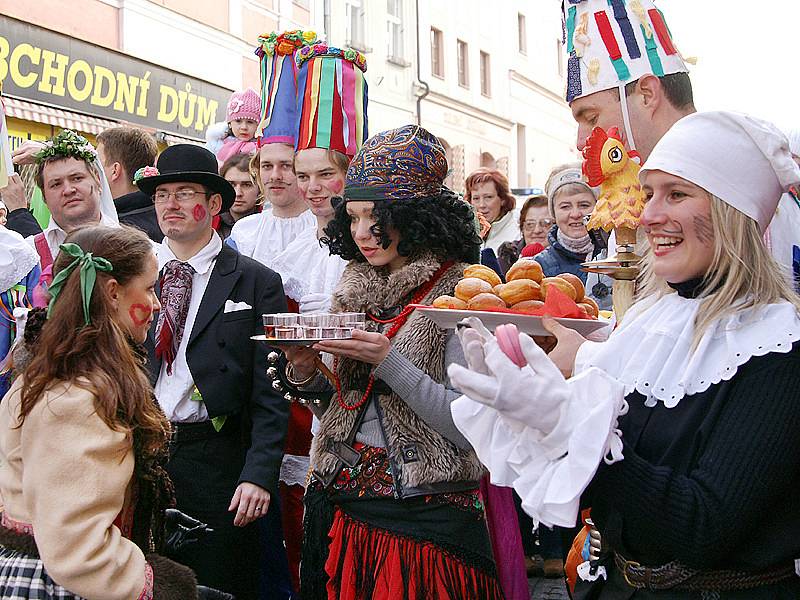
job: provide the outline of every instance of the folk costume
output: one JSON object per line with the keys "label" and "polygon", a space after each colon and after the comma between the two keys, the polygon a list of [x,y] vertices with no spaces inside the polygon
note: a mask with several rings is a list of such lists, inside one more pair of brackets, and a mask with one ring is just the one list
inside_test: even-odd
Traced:
{"label": "folk costume", "polygon": [[[547,524],[574,526],[580,504],[592,506],[592,519],[603,537],[603,553],[599,561],[582,565],[576,596],[603,599],[737,599],[796,598],[800,592],[800,579],[795,572],[795,560],[800,554],[799,496],[792,476],[800,471],[800,314],[790,301],[742,307],[713,323],[698,337],[694,320],[702,303],[714,295],[702,279],[669,284],[669,289],[638,300],[606,343],[584,342],[576,358],[574,377],[567,380],[528,337],[520,340],[529,365],[521,369],[509,363],[490,336],[483,336],[483,351],[469,371],[453,365],[449,376],[467,394],[453,404],[454,420],[489,468],[494,482],[514,486],[533,518]],[[667,172],[698,185],[757,222],[763,233],[783,192],[800,179],[800,172],[789,156],[785,137],[772,125],[744,115],[720,112],[692,114],[679,121],[658,143],[643,169]],[[719,144],[729,150],[723,155],[708,150]]]}
{"label": "folk costume", "polygon": [[[311,461],[314,474],[306,494],[306,530],[302,567],[301,597],[318,599],[393,598],[503,598],[496,576],[478,483],[483,471],[472,449],[454,427],[449,415],[449,403],[459,395],[450,388],[444,369],[449,361],[463,362],[456,339],[408,307],[409,303],[430,303],[437,295],[450,292],[462,275],[464,266],[423,253],[393,273],[356,259],[349,263],[333,296],[334,312],[368,312],[368,330],[382,332],[391,339],[392,348],[385,360],[374,369],[361,362],[339,357],[332,365],[337,378],[336,390],[320,375],[307,388],[320,390],[330,401],[311,406],[322,422],[312,444]],[[371,137],[356,156],[348,171],[344,201],[400,202],[439,195],[448,166],[440,141],[422,128],[407,126]]]}
{"label": "folk costume", "polygon": [[32,295],[39,282],[41,272],[38,255],[19,234],[0,227],[0,398],[8,391],[11,376],[8,355],[12,345],[19,336],[17,324],[21,312],[32,307]]}
{"label": "folk costume", "polygon": [[[22,390],[25,384],[24,376],[17,378],[0,405],[0,495],[3,501],[0,516],[0,594],[2,598],[142,600],[197,598],[196,580],[190,569],[155,553],[163,549],[165,534],[165,510],[173,504],[170,482],[159,462],[159,452],[144,452],[135,429],[132,434],[108,425],[97,413],[98,396],[105,393],[84,376],[71,381],[54,381],[22,420],[21,415]],[[64,244],[61,249],[75,257],[75,262],[61,270],[53,281],[51,309],[64,280],[78,270],[88,283],[82,288],[86,324],[90,322],[89,308],[97,270],[113,271],[113,265],[102,257],[83,252],[76,244]],[[25,348],[14,360],[37,349]]]}
{"label": "folk costume", "polygon": [[[298,77],[296,152],[311,148],[320,148],[338,152],[352,159],[367,136],[367,84],[364,76],[366,61],[363,55],[352,49],[341,50],[320,43],[302,47],[297,51]],[[346,261],[331,252],[318,238],[318,225],[315,217],[314,224],[301,232],[272,263],[272,268],[281,275],[287,296],[298,304],[301,312],[320,312],[330,309],[332,295],[346,266]],[[309,453],[312,438],[310,412],[293,403],[281,475],[282,519],[290,570],[296,590],[300,588],[299,571],[303,533],[303,496],[309,468]]]}
{"label": "folk costume", "polygon": [[[258,583],[258,522],[236,528],[228,508],[238,484],[250,482],[277,496],[277,482],[288,413],[285,401],[275,393],[266,377],[263,352],[250,342],[249,337],[262,332],[261,314],[286,311],[285,298],[278,275],[222,243],[218,235],[209,229],[210,241],[187,261],[178,260],[172,252],[168,236],[156,250],[161,274],[159,286],[162,308],[148,340],[151,374],[157,400],[174,427],[167,469],[174,483],[177,508],[208,524],[214,531],[195,544],[184,546],[174,557],[195,570],[201,583],[233,594],[240,600],[256,598]],[[136,182],[142,191],[152,194],[160,183],[197,182],[222,195],[222,210],[227,210],[236,196],[231,185],[217,174],[217,160],[207,149],[182,143],[168,148],[159,157],[156,166]]]}
{"label": "folk costume", "polygon": [[[70,157],[84,160],[92,167],[99,178],[100,217],[100,224],[115,227],[120,225],[115,204],[101,163],[94,148],[87,139],[71,130],[62,130],[58,135],[47,141],[42,151],[37,154],[37,162],[49,157],[56,156]],[[36,250],[39,255],[43,282],[47,284],[51,278],[51,271],[53,262],[58,253],[60,244],[64,242],[67,234],[51,216],[48,225],[41,233],[25,238]]]}
{"label": "folk costume", "polygon": [[[274,32],[259,38],[259,46],[255,51],[260,58],[261,72],[261,119],[257,133],[259,149],[266,144],[282,144],[295,145],[297,137],[298,66],[295,60],[299,50],[316,42],[316,34],[312,31],[305,32],[296,30],[279,34]],[[275,217],[270,207],[265,207],[261,213],[242,218],[234,224],[227,242],[242,254],[254,259],[271,268],[275,259],[301,232],[316,224],[312,213],[306,210],[296,217]]]}

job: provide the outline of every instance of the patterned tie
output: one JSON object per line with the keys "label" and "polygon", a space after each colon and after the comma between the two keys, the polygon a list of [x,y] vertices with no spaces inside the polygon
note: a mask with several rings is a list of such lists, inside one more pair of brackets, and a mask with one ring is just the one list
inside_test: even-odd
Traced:
{"label": "patterned tie", "polygon": [[189,264],[175,260],[171,260],[165,265],[161,281],[161,309],[158,320],[155,334],[156,344],[155,353],[156,357],[166,362],[168,375],[172,375],[172,366],[182,339],[186,322],[192,291],[192,279],[195,269]]}

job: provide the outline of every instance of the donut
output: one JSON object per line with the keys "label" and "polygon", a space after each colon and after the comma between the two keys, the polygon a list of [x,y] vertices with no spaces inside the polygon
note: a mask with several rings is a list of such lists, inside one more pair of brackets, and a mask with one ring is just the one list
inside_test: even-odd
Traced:
{"label": "donut", "polygon": [[507,308],[507,304],[500,298],[491,293],[479,293],[468,301],[467,308],[470,310],[483,310],[495,308]]}
{"label": "donut", "polygon": [[464,278],[470,278],[472,277],[481,279],[487,282],[493,287],[502,283],[500,278],[496,272],[489,267],[479,264],[472,264],[465,268],[464,273]]}
{"label": "donut", "polygon": [[517,279],[506,284],[500,291],[500,298],[511,306],[527,300],[541,300],[541,293],[539,284],[532,280],[526,279]]}
{"label": "donut", "polygon": [[585,289],[583,284],[579,277],[571,273],[563,273],[557,276],[565,280],[572,285],[575,289],[576,296],[574,300],[578,303],[582,302],[585,294]]}
{"label": "donut", "polygon": [[500,296],[500,292],[506,284],[500,283],[502,284],[495,285],[492,290],[492,291],[495,295]]}
{"label": "donut", "polygon": [[520,279],[528,279],[540,283],[544,276],[541,265],[537,261],[530,259],[520,259],[510,267],[506,275],[506,281],[509,282]]}
{"label": "donut", "polygon": [[540,309],[544,306],[544,302],[537,300],[527,300],[518,303],[510,307],[512,311],[523,313],[532,313]]}
{"label": "donut", "polygon": [[592,310],[588,313],[593,317],[598,318],[599,316],[599,308],[596,302],[592,298],[588,297],[583,297],[582,304],[590,308]]}
{"label": "donut", "polygon": [[433,301],[432,306],[435,308],[454,309],[465,310],[468,304],[464,301],[455,297],[447,295],[443,295],[438,297]]}
{"label": "donut", "polygon": [[485,281],[485,280],[473,277],[463,278],[456,286],[454,294],[457,298],[466,302],[476,295],[483,293],[490,293],[492,290],[492,285]]}
{"label": "donut", "polygon": [[575,287],[571,283],[560,277],[548,277],[543,279],[541,283],[542,295],[546,299],[549,287],[551,286],[556,287],[571,299],[575,301],[576,293]]}

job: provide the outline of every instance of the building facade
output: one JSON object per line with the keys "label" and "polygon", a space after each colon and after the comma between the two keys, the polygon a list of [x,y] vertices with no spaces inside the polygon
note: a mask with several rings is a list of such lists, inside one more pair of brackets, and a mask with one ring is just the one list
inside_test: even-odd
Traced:
{"label": "building facade", "polygon": [[475,0],[85,0],[26,2],[0,0],[0,73],[13,147],[27,139],[44,139],[63,127],[72,127],[91,137],[106,127],[128,123],[151,130],[161,143],[203,140],[206,125],[224,119],[226,99],[232,90],[258,86],[259,63],[253,52],[259,33],[310,27],[333,45],[357,47],[368,56],[369,123],[372,133],[416,121],[441,138],[447,150],[451,171],[448,184],[462,192],[466,175],[479,166],[494,166],[508,174],[512,187],[542,186],[552,166],[579,158],[574,148],[575,127],[563,98],[564,76],[560,47],[561,24],[558,3],[511,0],[489,4]]}
{"label": "building facade", "polygon": [[84,0],[27,2],[0,0],[0,73],[12,147],[27,139],[45,139],[65,127],[74,128],[91,138],[105,128],[128,123],[151,131],[162,144],[203,140],[207,125],[224,119],[227,100],[232,91],[250,86],[258,89],[258,59],[253,53],[259,33],[276,29],[307,27],[310,21],[309,0]]}
{"label": "building facade", "polygon": [[480,166],[496,167],[507,174],[513,188],[542,187],[550,170],[558,164],[580,159],[575,147],[576,128],[563,97],[565,75],[560,51],[561,19],[558,3],[514,0],[492,3],[451,0],[312,0],[312,25],[334,45],[352,45],[367,54],[370,128],[372,132],[416,121],[442,139],[447,150],[451,171],[448,181],[452,188],[463,192],[465,176]]}

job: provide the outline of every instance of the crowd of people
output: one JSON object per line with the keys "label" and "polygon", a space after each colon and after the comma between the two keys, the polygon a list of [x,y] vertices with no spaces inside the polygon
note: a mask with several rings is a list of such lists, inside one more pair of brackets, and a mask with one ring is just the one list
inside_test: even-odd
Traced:
{"label": "crowd of people", "polygon": [[[13,163],[32,166],[50,216],[43,228],[31,212],[24,184],[15,173],[0,192],[0,498],[0,597],[9,598],[116,600],[153,599],[528,599],[534,554],[542,557],[544,575],[563,579],[573,599],[787,599],[800,597],[798,495],[792,478],[800,472],[800,139],[748,114],[695,110],[687,67],[653,1],[572,0],[563,7],[568,72],[567,99],[578,126],[578,150],[595,129],[618,130],[630,156],[641,164],[639,190],[646,196],[636,248],[642,254],[633,304],[620,311],[613,272],[586,272],[587,260],[610,264],[619,251],[614,232],[586,228],[602,196],[579,163],[556,166],[543,184],[544,194],[516,199],[503,172],[481,167],[466,178],[463,197],[445,186],[449,171],[444,147],[433,133],[413,124],[369,135],[366,60],[358,50],[329,47],[309,31],[274,32],[259,38],[262,86],[232,94],[224,121],[208,130],[207,145],[177,144],[160,151],[151,134],[129,126],[104,130],[94,144],[66,129],[44,143],[29,142],[14,150]],[[578,278],[609,324],[591,339],[545,316],[546,338],[521,334],[501,343],[476,316],[448,331],[415,309],[453,291],[470,265],[488,266],[500,282],[518,261],[535,261],[545,278],[567,273]],[[250,340],[263,332],[262,315],[360,313],[367,321],[347,339],[328,339],[306,346]]]}

